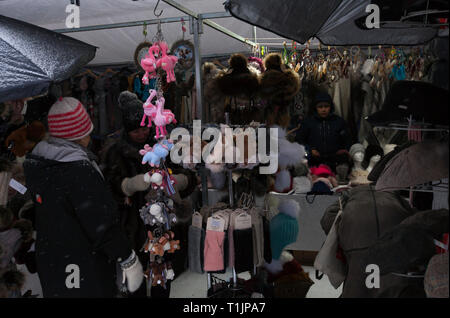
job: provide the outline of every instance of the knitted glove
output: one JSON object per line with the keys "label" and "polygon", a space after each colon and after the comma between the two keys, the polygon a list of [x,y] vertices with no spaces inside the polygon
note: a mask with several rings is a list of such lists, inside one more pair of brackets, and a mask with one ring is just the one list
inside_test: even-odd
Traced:
{"label": "knitted glove", "polygon": [[145,181],[144,174],[140,174],[130,178],[126,178],[122,181],[121,188],[123,192],[126,196],[132,196],[135,192],[140,191],[144,191],[148,189],[150,185],[150,183]]}
{"label": "knitted glove", "polygon": [[122,285],[124,286],[126,282],[127,290],[131,293],[135,292],[140,286],[143,280],[144,274],[142,265],[139,260],[133,249],[132,253],[128,259],[120,263],[120,267],[122,271]]}

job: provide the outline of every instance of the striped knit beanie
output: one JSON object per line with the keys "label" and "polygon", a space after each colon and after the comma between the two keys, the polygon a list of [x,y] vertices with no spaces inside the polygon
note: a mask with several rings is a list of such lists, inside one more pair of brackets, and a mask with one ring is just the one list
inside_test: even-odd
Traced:
{"label": "striped knit beanie", "polygon": [[50,135],[57,138],[60,138],[72,141],[82,139],[91,133],[94,128],[89,116],[81,102],[72,97],[66,97],[60,98],[53,104],[48,113],[48,126]]}

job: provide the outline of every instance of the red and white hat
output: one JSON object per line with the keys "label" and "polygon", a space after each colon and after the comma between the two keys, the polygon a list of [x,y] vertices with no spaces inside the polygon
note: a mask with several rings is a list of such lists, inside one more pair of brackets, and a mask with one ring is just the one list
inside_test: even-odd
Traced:
{"label": "red and white hat", "polygon": [[81,102],[72,97],[66,97],[62,98],[59,98],[57,102],[53,104],[48,113],[48,126],[50,135],[54,137],[66,139],[71,141],[81,139],[91,133],[94,128],[89,116]]}

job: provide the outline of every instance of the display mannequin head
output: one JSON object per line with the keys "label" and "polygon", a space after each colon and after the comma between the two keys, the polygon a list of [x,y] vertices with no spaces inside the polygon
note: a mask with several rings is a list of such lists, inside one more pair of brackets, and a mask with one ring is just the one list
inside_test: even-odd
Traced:
{"label": "display mannequin head", "polygon": [[352,146],[349,152],[354,164],[354,169],[362,169],[362,167],[361,165],[364,160],[365,152],[365,148],[362,144],[358,143],[353,145]]}

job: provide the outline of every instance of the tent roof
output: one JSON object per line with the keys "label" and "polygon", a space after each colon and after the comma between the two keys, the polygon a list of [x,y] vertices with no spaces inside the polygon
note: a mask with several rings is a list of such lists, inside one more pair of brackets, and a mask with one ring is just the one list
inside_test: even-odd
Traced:
{"label": "tent roof", "polygon": [[[65,34],[99,48],[96,55],[90,64],[108,64],[132,62],[135,49],[140,42],[144,41],[143,26],[69,33]],[[80,27],[88,26],[158,19],[153,13],[157,0],[81,0],[80,5]],[[65,10],[71,0],[0,0],[0,14],[27,22],[53,30],[66,28],[65,23],[68,14]],[[237,52],[251,52],[251,47],[208,26],[204,25],[200,48],[202,56],[219,54],[225,55]],[[197,13],[224,12],[223,0],[175,0],[180,4]],[[253,41],[253,26],[233,17],[214,19],[213,21],[246,38]],[[161,24],[162,31],[165,39],[169,45],[182,38],[181,22]],[[161,1],[157,11],[162,9],[163,13],[159,18],[179,17],[187,15]],[[279,40],[264,40],[282,44],[283,38],[270,32],[258,28],[256,32],[258,38],[275,38]],[[157,30],[157,25],[148,25],[148,30],[147,40],[151,41]],[[193,35],[189,34],[189,21],[186,21],[186,29],[185,38],[193,41]]]}

